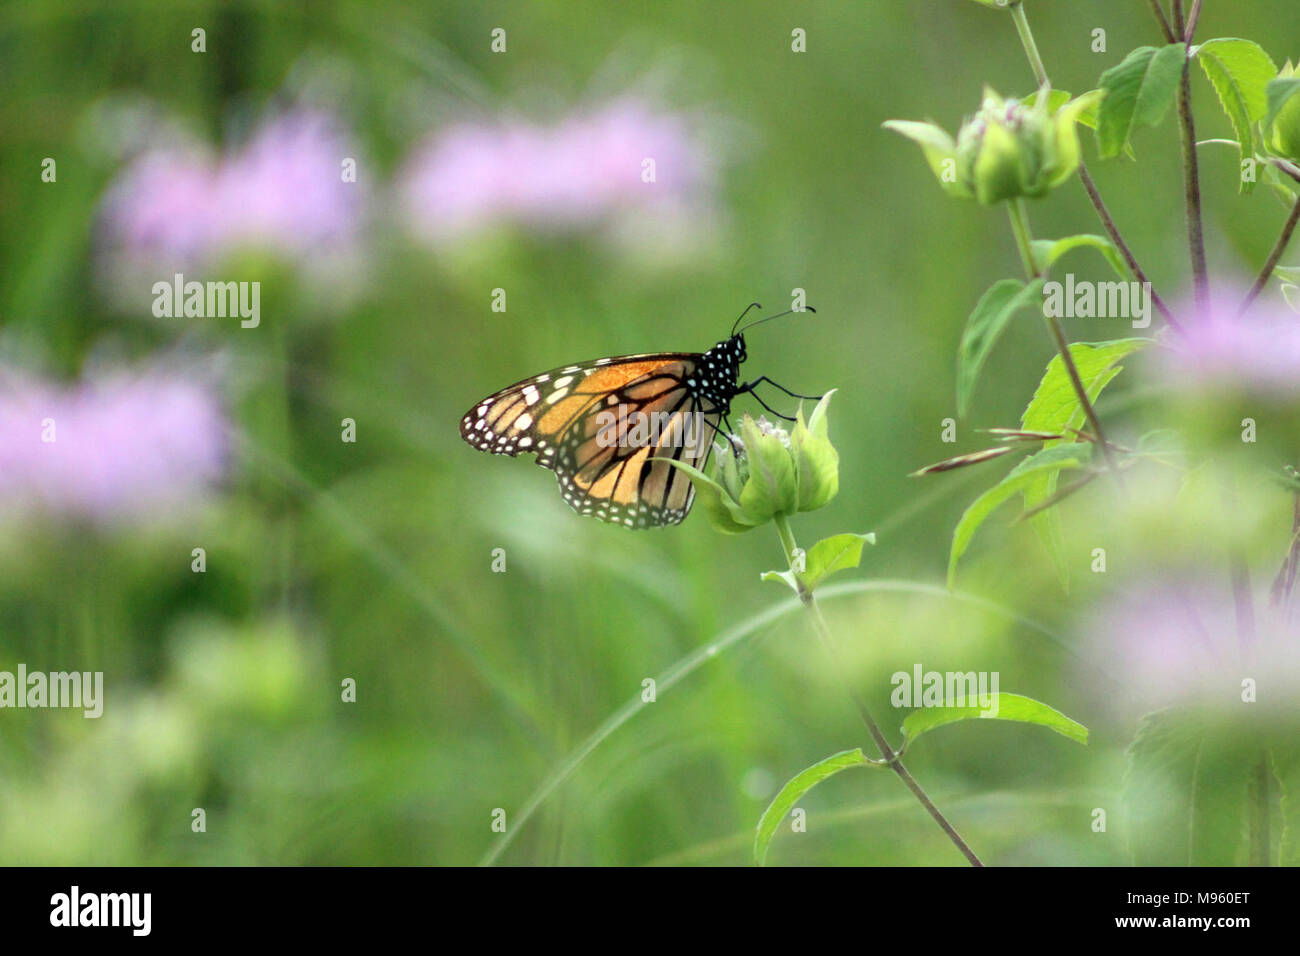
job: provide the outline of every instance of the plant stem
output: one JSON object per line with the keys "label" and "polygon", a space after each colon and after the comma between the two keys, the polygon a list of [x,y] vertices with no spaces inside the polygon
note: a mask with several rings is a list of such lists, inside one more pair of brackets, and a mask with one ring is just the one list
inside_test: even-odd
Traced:
{"label": "plant stem", "polygon": [[1115,244],[1135,278],[1150,290],[1152,302],[1166,320],[1167,324],[1177,332],[1182,333],[1182,328],[1167,305],[1154,289],[1149,279],[1139,264],[1134,254],[1120,233],[1103,200],[1081,156],[1078,171],[1079,177],[1107,233]]}
{"label": "plant stem", "polygon": [[1008,201],[1008,209],[1012,230],[1027,278],[1030,282],[1043,275],[1034,258],[1032,248],[1032,236],[1023,199],[1017,198]]}
{"label": "plant stem", "polygon": [[[872,716],[864,700],[852,687],[846,683],[848,694],[882,758],[927,811],[972,866],[979,867],[985,866],[964,839],[930,799],[924,790],[899,759],[901,753],[894,750]],[[809,611],[815,630],[829,657],[833,667],[842,674],[847,672],[837,646],[813,593],[800,582],[798,589],[800,600]],[[777,514],[774,520],[787,561],[793,571],[793,555],[798,548],[786,514]]]}
{"label": "plant stem", "polygon": [[[1044,309],[1043,314],[1086,419],[1109,467],[1119,480],[1118,462],[1114,459],[1113,451],[1106,439],[1098,417],[1079,374],[1070,349],[1069,344],[1059,318],[1051,315]],[[1027,277],[1031,281],[1043,275],[1035,262],[1032,250],[1032,237],[1023,199],[1016,198],[1008,201],[1008,208],[1012,229],[1015,236]]]}
{"label": "plant stem", "polygon": [[1167,43],[1171,43],[1175,42],[1175,36],[1168,19],[1158,1],[1159,0],[1149,0],[1153,13],[1160,25],[1162,33],[1165,38]]}
{"label": "plant stem", "polygon": [[1284,159],[1276,157],[1273,157],[1268,161],[1280,171],[1294,180],[1300,183],[1300,167]]}
{"label": "plant stem", "polygon": [[[1121,254],[1135,278],[1151,291],[1152,302],[1164,317],[1169,325],[1177,331],[1182,331],[1171,311],[1152,287],[1149,279],[1140,266],[1133,252],[1121,234],[1083,160],[1080,155],[1078,171],[1080,179],[1094,207],[1105,230]],[[1046,70],[1021,3],[1017,0],[1010,9],[1023,49],[1040,87],[1050,83]],[[1155,1],[1151,1],[1163,21],[1163,13]]]}
{"label": "plant stem", "polygon": [[1040,87],[1049,82],[1046,70],[1031,31],[1021,2],[1017,0],[1010,8],[1010,12],[1026,54],[1034,73],[1037,82]]}
{"label": "plant stem", "polygon": [[1196,29],[1200,16],[1202,5],[1202,0],[1193,0],[1192,8],[1188,17],[1186,27],[1184,33],[1184,41],[1190,44]]}
{"label": "plant stem", "polygon": [[1247,311],[1264,288],[1285,251],[1300,219],[1300,198],[1298,198],[1270,254],[1257,278],[1240,306],[1239,315]]}
{"label": "plant stem", "polygon": [[[1191,108],[1190,59],[1189,55],[1184,62],[1177,99],[1179,111],[1184,164],[1186,218],[1189,250],[1194,286],[1194,297],[1198,310],[1204,312],[1208,307],[1209,294],[1208,275],[1204,244],[1198,163],[1194,121]],[[1183,15],[1182,0],[1173,0],[1173,7],[1175,36],[1182,36],[1190,46],[1191,30]]]}

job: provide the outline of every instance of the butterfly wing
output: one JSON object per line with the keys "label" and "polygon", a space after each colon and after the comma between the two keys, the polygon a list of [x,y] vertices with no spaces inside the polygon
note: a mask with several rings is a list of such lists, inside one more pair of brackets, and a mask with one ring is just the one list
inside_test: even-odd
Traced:
{"label": "butterfly wing", "polygon": [[712,401],[696,395],[688,384],[702,357],[697,353],[654,353],[609,358],[558,368],[517,383],[479,402],[461,421],[461,434],[473,447],[499,454],[536,453],[538,464],[555,471],[563,497],[578,512],[630,527],[650,527],[677,524],[687,516],[695,493],[688,476],[667,462],[670,458],[700,468],[706,463],[722,412]]}

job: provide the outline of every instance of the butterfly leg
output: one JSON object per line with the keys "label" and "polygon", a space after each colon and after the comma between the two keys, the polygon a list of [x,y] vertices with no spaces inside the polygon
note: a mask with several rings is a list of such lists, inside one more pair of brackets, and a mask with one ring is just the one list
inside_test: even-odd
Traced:
{"label": "butterfly leg", "polygon": [[809,396],[795,393],[766,376],[762,376],[750,383],[740,386],[737,392],[751,391],[762,382],[766,382],[775,387],[789,396],[800,399],[813,400],[819,400],[824,396]]}
{"label": "butterfly leg", "polygon": [[770,413],[786,421],[795,422],[796,418],[781,413],[777,411],[770,406],[752,390],[752,386],[747,386],[737,390],[737,394],[748,391],[759,404]]}
{"label": "butterfly leg", "polygon": [[724,413],[722,419],[725,429],[723,433],[731,446],[734,453],[738,455],[743,451],[743,448],[733,434],[733,427],[730,422],[728,415]]}

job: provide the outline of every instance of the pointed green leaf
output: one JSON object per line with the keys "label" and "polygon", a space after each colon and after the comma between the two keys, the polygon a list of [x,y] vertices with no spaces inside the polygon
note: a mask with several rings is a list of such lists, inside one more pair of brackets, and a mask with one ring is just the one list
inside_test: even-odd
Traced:
{"label": "pointed green leaf", "polygon": [[749,467],[749,477],[741,491],[739,503],[746,514],[765,521],[777,513],[791,514],[797,512],[798,496],[794,464],[790,452],[776,435],[763,433],[754,419],[746,414],[740,427]]}
{"label": "pointed green leaf", "polygon": [[954,530],[948,570],[948,586],[953,587],[958,562],[967,549],[976,531],[997,507],[1013,495],[1031,486],[1046,474],[1065,469],[1077,469],[1087,462],[1093,446],[1080,443],[1068,443],[1044,449],[1025,459],[998,484],[985,492],[966,509]]}
{"label": "pointed green leaf", "polygon": [[716,529],[724,533],[735,534],[751,530],[762,522],[747,515],[718,483],[691,465],[671,458],[661,459],[688,474],[695,487],[697,507],[702,509]]}
{"label": "pointed green leaf", "polygon": [[875,533],[858,534],[846,533],[832,536],[816,543],[806,553],[804,570],[800,576],[807,590],[812,591],[824,580],[840,570],[855,568],[859,565],[864,544],[875,544]]}
{"label": "pointed green leaf", "polygon": [[1021,695],[1006,693],[990,694],[989,708],[978,705],[930,707],[915,710],[904,719],[902,729],[908,746],[929,730],[951,723],[973,719],[996,719],[1039,724],[1082,744],[1087,744],[1088,736],[1087,728],[1044,703]]}
{"label": "pointed green leaf", "polygon": [[985,127],[980,148],[976,154],[971,176],[975,183],[977,201],[989,205],[1024,194],[1024,186],[1030,179],[1027,154],[1014,134],[1000,123],[991,122]]}
{"label": "pointed green leaf", "polygon": [[[1242,162],[1254,156],[1257,150],[1255,123],[1261,120],[1267,111],[1266,85],[1278,73],[1272,58],[1255,42],[1235,38],[1221,38],[1207,41],[1194,49],[1193,53],[1217,93],[1220,103],[1232,125],[1238,143]],[[1240,178],[1240,192],[1248,192],[1254,187],[1255,181]]]}
{"label": "pointed green leaf", "polygon": [[1106,158],[1115,156],[1128,144],[1134,128],[1140,125],[1155,126],[1162,120],[1174,98],[1186,57],[1186,45],[1179,43],[1159,48],[1141,47],[1132,51],[1121,63],[1102,74],[1098,86],[1106,92],[1098,111],[1097,138],[1101,157]]}
{"label": "pointed green leaf", "polygon": [[966,414],[981,370],[993,347],[1011,319],[1020,309],[1035,305],[1041,306],[1043,279],[1036,279],[1028,285],[1017,280],[1007,278],[994,283],[981,298],[968,318],[959,348],[957,375],[957,404],[959,417]]}
{"label": "pointed green leaf", "polygon": [[1105,258],[1119,277],[1128,280],[1130,276],[1127,266],[1115,244],[1107,237],[1091,234],[1078,234],[1055,240],[1045,239],[1033,241],[1032,248],[1036,264],[1046,272],[1063,256],[1078,248],[1094,248]]}
{"label": "pointed green leaf", "polygon": [[[1069,427],[1080,427],[1084,420],[1084,412],[1059,354],[1051,359],[1031,400],[1022,416],[1021,428],[1027,431],[1062,433]],[[1135,337],[1095,343],[1072,343],[1070,352],[1081,380],[1087,389],[1090,399],[1095,399],[1109,379],[1106,375],[1118,361],[1135,351],[1152,344],[1152,338]]]}
{"label": "pointed green leaf", "polygon": [[764,866],[771,842],[781,822],[802,796],[819,783],[843,770],[854,767],[872,767],[860,748],[834,754],[805,769],[787,782],[761,816],[756,829],[753,853],[755,862],[760,866]]}
{"label": "pointed green leaf", "polygon": [[799,592],[799,585],[797,579],[792,571],[778,571],[774,570],[765,572],[760,575],[760,580],[765,582],[769,581],[782,583],[788,586],[797,595]]}
{"label": "pointed green leaf", "polygon": [[802,406],[798,410],[796,423],[791,431],[791,451],[794,459],[798,486],[797,493],[797,511],[808,511],[820,508],[834,498],[838,491],[838,453],[829,439],[827,413],[830,401],[836,390],[832,389],[822,397],[813,411],[808,424],[804,424]]}
{"label": "pointed green leaf", "polygon": [[[1022,429],[1062,434],[1070,428],[1082,428],[1085,414],[1061,358],[1054,355],[1022,417]],[[1105,387],[1122,369],[1117,362],[1127,355],[1150,344],[1152,340],[1137,337],[1098,343],[1073,343],[1070,352],[1090,400],[1095,402]],[[1030,521],[1052,558],[1063,586],[1069,588],[1068,567],[1064,560],[1060,518],[1053,507],[1033,515]],[[1044,472],[1025,487],[1024,510],[1031,510],[1049,499],[1057,492],[1058,472]],[[1069,440],[1045,442],[1045,448],[1069,443]]]}

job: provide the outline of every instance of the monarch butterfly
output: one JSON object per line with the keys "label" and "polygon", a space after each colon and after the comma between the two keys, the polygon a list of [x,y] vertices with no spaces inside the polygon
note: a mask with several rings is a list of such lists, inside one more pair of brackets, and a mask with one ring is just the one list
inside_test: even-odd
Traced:
{"label": "monarch butterfly", "polygon": [[726,422],[732,398],[750,392],[765,409],[783,419],[794,420],[770,408],[753,390],[765,381],[794,398],[817,398],[795,394],[765,376],[739,385],[739,367],[747,359],[744,332],[755,325],[794,312],[790,310],[737,328],[745,315],[759,304],[753,303],[738,317],[728,337],[704,352],[662,352],[609,357],[564,366],[527,378],[481,400],[460,420],[460,434],[472,447],[495,454],[535,453],[538,465],[555,471],[563,499],[579,513],[635,529],[678,524],[689,514],[695,491],[687,475],[668,462],[673,459],[703,469],[720,424]]}

